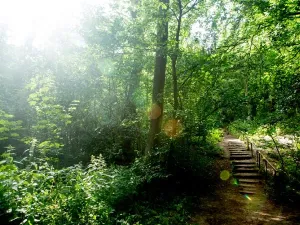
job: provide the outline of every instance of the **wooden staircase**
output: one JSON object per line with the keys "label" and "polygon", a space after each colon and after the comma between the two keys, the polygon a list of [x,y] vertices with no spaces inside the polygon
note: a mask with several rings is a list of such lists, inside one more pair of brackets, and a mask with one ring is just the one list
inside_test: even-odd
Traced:
{"label": "wooden staircase", "polygon": [[261,183],[261,175],[260,175],[254,159],[253,159],[251,151],[247,150],[245,146],[242,141],[236,140],[230,140],[228,143],[228,149],[230,153],[230,159],[232,166],[233,176],[236,180],[239,187],[239,192],[242,194],[252,195],[255,194],[259,184]]}

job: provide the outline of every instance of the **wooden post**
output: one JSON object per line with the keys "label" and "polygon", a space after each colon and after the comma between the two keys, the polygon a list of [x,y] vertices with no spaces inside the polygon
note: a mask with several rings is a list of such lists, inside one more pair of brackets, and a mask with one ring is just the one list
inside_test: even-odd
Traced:
{"label": "wooden post", "polygon": [[264,159],[265,167],[265,179],[267,179],[268,172],[267,169],[268,171],[267,165],[267,161],[268,160]]}
{"label": "wooden post", "polygon": [[253,156],[253,145],[251,141],[250,146],[250,147],[252,158]]}
{"label": "wooden post", "polygon": [[249,152],[249,140],[247,136],[247,149]]}
{"label": "wooden post", "polygon": [[261,168],[260,161],[260,157],[261,159],[260,151],[258,154],[258,162],[259,170]]}
{"label": "wooden post", "polygon": [[257,165],[257,157],[258,159],[257,150],[256,152],[256,159],[255,157],[256,167]]}
{"label": "wooden post", "polygon": [[258,164],[258,151],[256,151],[256,167]]}

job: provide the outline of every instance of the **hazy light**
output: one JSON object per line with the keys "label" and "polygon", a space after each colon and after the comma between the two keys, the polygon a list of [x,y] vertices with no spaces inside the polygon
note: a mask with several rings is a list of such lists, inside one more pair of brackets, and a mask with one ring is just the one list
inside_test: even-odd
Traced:
{"label": "hazy light", "polygon": [[249,200],[251,201],[252,199],[248,196],[250,195],[245,194],[244,197]]}
{"label": "hazy light", "polygon": [[238,186],[239,185],[238,180],[234,178],[232,181],[232,184]]}
{"label": "hazy light", "polygon": [[230,172],[227,170],[223,170],[222,172],[221,170],[220,176],[221,180],[225,181],[229,179],[230,177]]}
{"label": "hazy light", "polygon": [[165,124],[163,129],[167,136],[171,137],[173,138],[178,136],[182,131],[182,126],[179,120],[171,119],[172,120],[168,120]]}
{"label": "hazy light", "polygon": [[161,109],[157,104],[153,104],[150,110],[149,114],[149,118],[152,119],[157,119],[161,114]]}
{"label": "hazy light", "polygon": [[32,39],[36,46],[37,45],[42,44],[57,31],[60,30],[78,25],[80,17],[82,13],[82,8],[83,4],[96,4],[100,5],[107,4],[110,0],[25,0],[8,0],[0,2],[0,25],[7,27],[9,31],[9,42],[16,45],[21,45],[25,43],[27,39]]}

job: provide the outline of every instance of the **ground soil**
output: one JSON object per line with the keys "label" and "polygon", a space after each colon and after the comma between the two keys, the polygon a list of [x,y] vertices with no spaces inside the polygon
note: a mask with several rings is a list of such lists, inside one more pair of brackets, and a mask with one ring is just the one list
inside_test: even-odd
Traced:
{"label": "ground soil", "polygon": [[[293,225],[300,224],[300,205],[298,209],[292,208],[282,205],[276,204],[270,200],[264,190],[264,184],[260,185],[256,194],[251,196],[245,196],[239,193],[239,187],[233,184],[233,177],[223,182],[218,175],[216,184],[212,189],[212,193],[201,198],[198,212],[196,214],[192,219],[191,224],[198,225],[241,225],[245,224],[250,225]],[[227,148],[228,141],[235,139],[234,137],[227,135],[220,144],[224,151],[223,157],[216,162],[216,174],[220,174],[222,170],[227,170],[231,172],[231,166],[229,158],[229,152]]]}

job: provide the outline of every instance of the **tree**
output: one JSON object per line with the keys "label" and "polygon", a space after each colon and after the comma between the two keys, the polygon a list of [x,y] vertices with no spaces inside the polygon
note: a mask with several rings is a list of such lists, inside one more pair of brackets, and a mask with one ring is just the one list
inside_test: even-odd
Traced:
{"label": "tree", "polygon": [[[176,3],[174,8],[171,7],[174,18],[175,16],[176,22],[174,40],[173,39],[174,43],[171,43],[171,49],[170,53],[171,63],[172,72],[173,90],[173,100],[174,98],[173,106],[174,110],[173,115],[174,119],[176,116],[176,111],[181,108],[179,108],[178,78],[177,69],[177,63],[180,52],[180,39],[182,27],[182,21],[185,16],[192,10],[194,9],[199,2],[198,0],[190,0],[186,1],[178,0],[174,2]],[[189,24],[192,21],[188,21]]]}
{"label": "tree", "polygon": [[145,152],[146,154],[150,154],[153,147],[157,146],[158,142],[158,135],[161,131],[162,121],[163,117],[164,95],[165,78],[166,74],[167,56],[168,29],[168,17],[167,17],[169,6],[169,0],[159,0],[160,4],[159,9],[157,27],[157,43],[155,61],[155,65],[153,82],[152,101],[152,106],[150,114],[150,128],[146,147]]}

